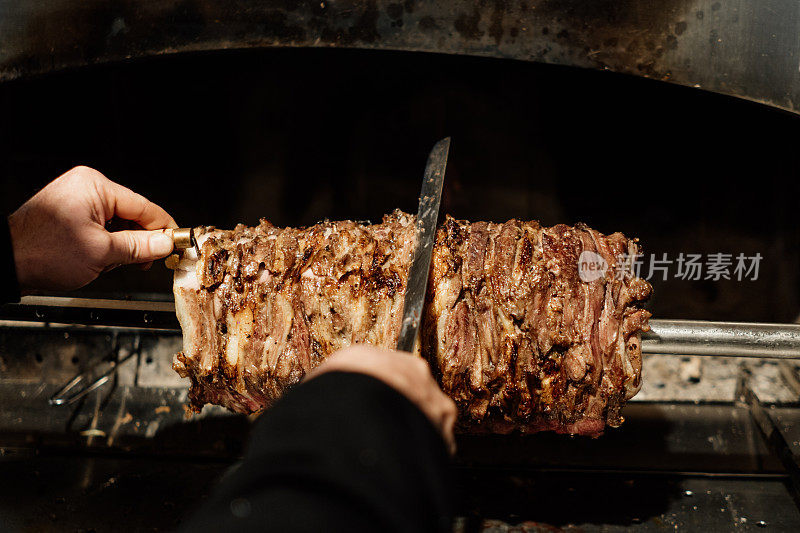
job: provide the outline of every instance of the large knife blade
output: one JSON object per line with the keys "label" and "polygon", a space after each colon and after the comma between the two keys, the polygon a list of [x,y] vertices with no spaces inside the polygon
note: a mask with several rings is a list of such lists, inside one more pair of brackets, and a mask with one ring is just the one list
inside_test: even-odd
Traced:
{"label": "large knife blade", "polygon": [[397,345],[398,350],[413,352],[420,328],[431,259],[434,244],[442,190],[451,138],[447,137],[436,143],[429,154],[422,183],[415,228],[416,247],[413,261],[409,273],[405,296],[402,326]]}

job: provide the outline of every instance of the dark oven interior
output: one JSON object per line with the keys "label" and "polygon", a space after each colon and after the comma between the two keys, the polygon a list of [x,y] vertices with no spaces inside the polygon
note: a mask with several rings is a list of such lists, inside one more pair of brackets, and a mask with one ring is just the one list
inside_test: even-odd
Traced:
{"label": "dark oven interior", "polygon": [[[481,220],[536,219],[547,225],[582,221],[604,232],[620,231],[641,239],[647,256],[677,258],[679,253],[762,254],[758,279],[748,282],[675,279],[675,264],[666,276],[655,270],[652,312],[659,317],[786,322],[800,314],[798,253],[800,234],[795,213],[800,163],[795,153],[797,118],[790,114],[703,91],[617,74],[522,62],[443,55],[345,50],[275,50],[180,55],[81,69],[0,85],[2,190],[0,209],[9,213],[50,180],[77,164],[89,165],[161,204],[183,225],[255,223],[263,216],[278,225],[307,225],[323,219],[377,219],[396,208],[413,211],[426,152],[435,140],[449,134],[453,141],[442,211],[458,218]],[[161,266],[146,274],[121,268],[84,289],[85,293],[169,293],[169,273]]]}

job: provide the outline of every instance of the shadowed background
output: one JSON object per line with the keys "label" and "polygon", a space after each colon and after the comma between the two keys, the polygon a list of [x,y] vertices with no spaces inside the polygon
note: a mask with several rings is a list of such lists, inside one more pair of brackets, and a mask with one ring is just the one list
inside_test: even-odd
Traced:
{"label": "shadowed background", "polygon": [[[760,253],[763,257],[758,281],[686,281],[672,278],[678,270],[671,264],[668,281],[652,280],[656,291],[650,307],[656,317],[778,321],[792,321],[799,313],[798,284],[800,235],[795,214],[800,166],[796,153],[797,116],[722,96],[623,75],[504,60],[393,52],[273,49],[186,54],[69,71],[0,85],[0,210],[9,213],[49,181],[76,164],[89,165],[162,205],[183,225],[254,225],[262,216],[279,225],[308,225],[324,218],[376,219],[396,208],[413,211],[427,152],[437,139],[449,134],[453,139],[442,211],[457,217],[478,220],[537,219],[547,225],[583,221],[605,233],[618,231],[640,238],[646,253],[676,259],[679,253]],[[148,273],[124,267],[83,288],[84,294],[169,298],[172,274],[159,263]]]}

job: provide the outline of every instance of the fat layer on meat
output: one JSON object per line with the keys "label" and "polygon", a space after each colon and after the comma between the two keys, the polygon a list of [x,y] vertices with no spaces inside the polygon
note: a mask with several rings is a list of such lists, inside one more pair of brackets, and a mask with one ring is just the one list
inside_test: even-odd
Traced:
{"label": "fat layer on meat", "polygon": [[[578,271],[581,252],[593,252],[614,268],[622,255],[636,256],[639,244],[618,233],[606,236],[583,225],[542,228],[537,222],[470,223],[449,217],[437,231],[424,318],[421,355],[429,362],[441,387],[459,406],[459,429],[466,432],[553,431],[599,436],[606,424],[616,426],[623,422],[618,410],[641,387],[641,332],[647,330],[648,313],[641,307],[652,291],[647,282],[611,267],[592,281],[582,281]],[[263,220],[258,227],[237,226],[232,232],[204,226],[195,230],[201,254],[186,249],[176,268],[174,288],[177,314],[184,334],[183,351],[175,356],[174,369],[190,380],[190,409],[198,413],[205,403],[219,404],[237,412],[251,413],[264,409],[332,352],[357,342],[393,349],[399,335],[406,283],[414,248],[414,217],[397,211],[376,225],[349,222],[324,222],[304,229],[278,228]]]}

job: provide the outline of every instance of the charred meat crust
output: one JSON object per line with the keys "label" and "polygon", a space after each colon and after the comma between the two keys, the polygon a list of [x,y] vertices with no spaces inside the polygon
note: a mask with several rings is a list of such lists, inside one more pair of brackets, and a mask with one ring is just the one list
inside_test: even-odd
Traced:
{"label": "charred meat crust", "polygon": [[[582,251],[596,252],[611,266],[621,254],[638,254],[638,244],[618,233],[606,236],[584,225],[541,227],[537,222],[509,221],[503,224],[459,221],[448,216],[437,232],[422,332],[422,350],[443,390],[455,400],[460,410],[459,429],[464,432],[554,431],[598,436],[606,425],[616,426],[623,422],[618,410],[641,386],[641,332],[647,330],[648,312],[641,308],[652,292],[648,282],[628,275],[617,277],[611,269],[606,276],[588,283],[581,280],[577,269]],[[264,409],[335,350],[359,342],[393,349],[399,334],[404,293],[414,248],[414,217],[397,211],[375,226],[349,222],[325,222],[303,229],[277,228],[262,220],[258,227],[237,226],[232,232],[205,227],[194,230],[202,247],[200,257],[184,257],[176,274],[175,293],[178,316],[184,331],[184,351],[176,355],[174,369],[191,380],[188,409],[198,413],[206,403],[218,404],[238,412],[250,413]]]}
{"label": "charred meat crust", "polygon": [[578,268],[580,255],[584,250],[600,254],[609,265],[615,265],[619,255],[639,253],[638,244],[617,233],[607,237],[583,225],[543,228],[537,223],[512,220],[502,224],[459,221],[449,217],[438,231],[429,280],[423,349],[443,390],[455,400],[460,412],[459,429],[463,432],[551,431],[599,435],[606,424],[616,427],[623,422],[618,409],[639,390],[641,379],[640,333],[647,330],[648,312],[641,308],[652,290],[646,281],[611,269],[601,278],[587,283],[580,279]]}
{"label": "charred meat crust", "polygon": [[325,222],[305,229],[277,228],[265,221],[255,228],[240,225],[230,232],[211,227],[197,228],[195,232],[202,253],[193,266],[200,287],[190,288],[176,275],[175,294],[179,317],[184,333],[184,351],[176,356],[173,367],[182,375],[191,379],[189,398],[191,411],[199,412],[206,403],[219,404],[238,412],[256,412],[268,406],[331,353],[352,343],[369,343],[387,347],[396,345],[402,311],[404,290],[414,242],[413,218],[398,211],[379,224],[367,226],[349,222]]}

